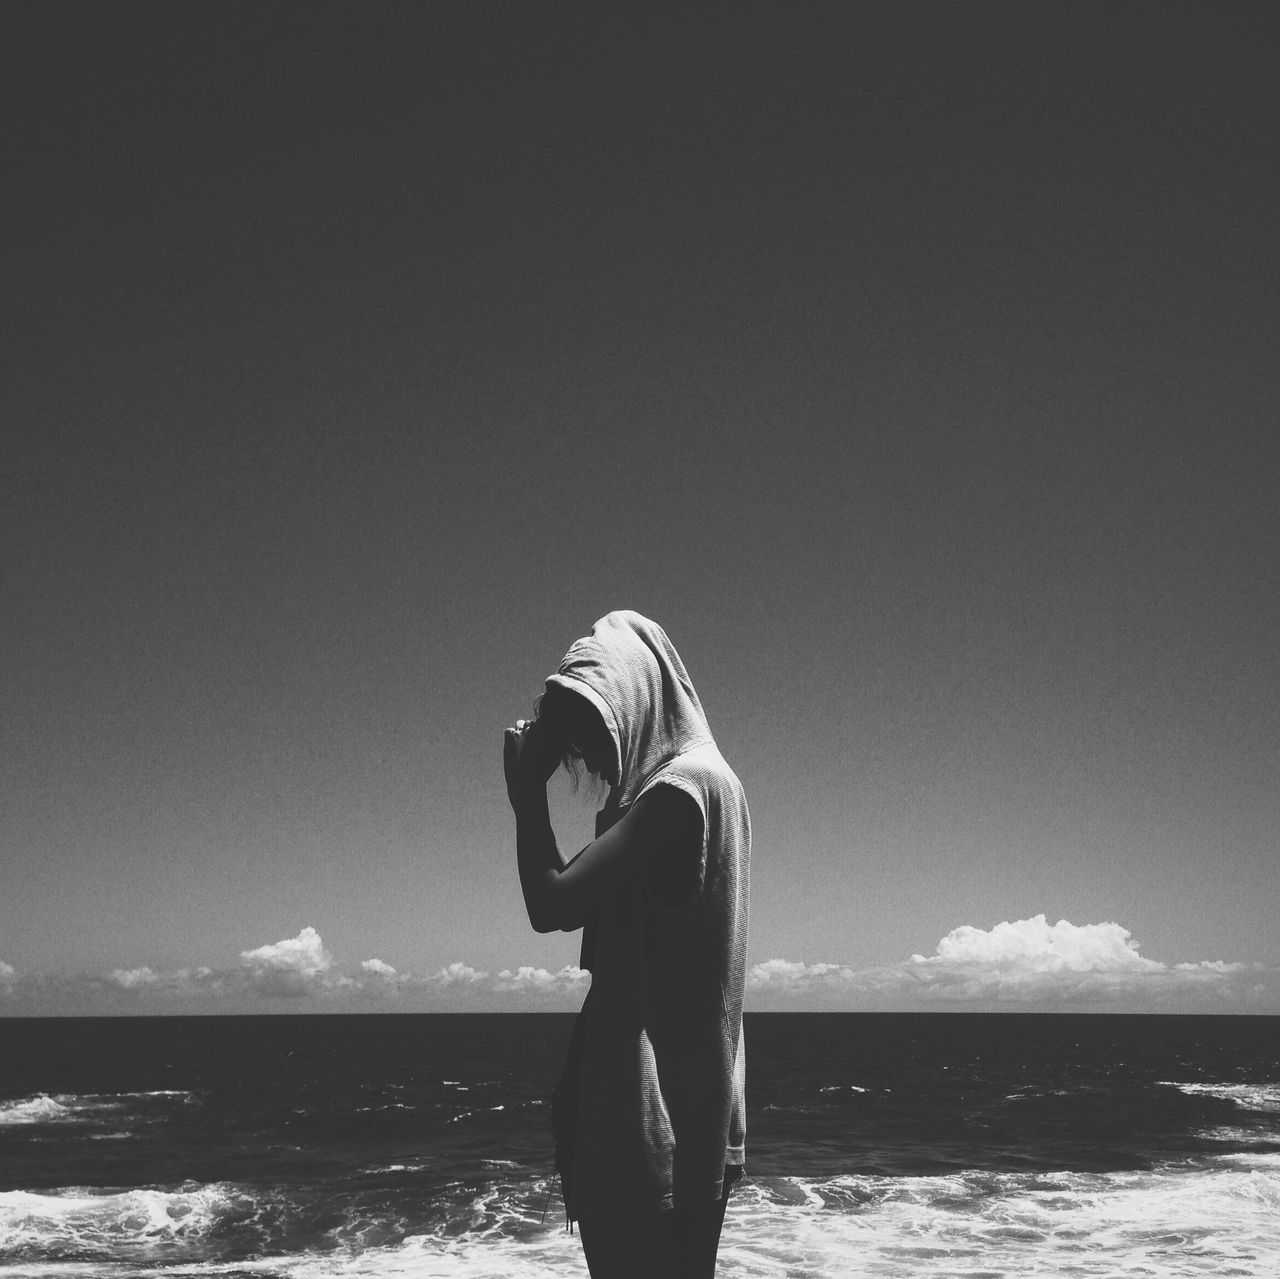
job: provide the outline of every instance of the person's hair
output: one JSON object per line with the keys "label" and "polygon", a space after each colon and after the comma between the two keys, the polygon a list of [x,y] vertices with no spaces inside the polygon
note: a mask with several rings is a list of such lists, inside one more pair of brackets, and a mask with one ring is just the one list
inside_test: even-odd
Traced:
{"label": "person's hair", "polygon": [[[535,718],[554,743],[562,766],[572,779],[576,790],[585,769],[583,754],[573,735],[572,700],[578,700],[577,695],[555,684],[549,684],[533,705]],[[588,772],[587,776],[598,782],[604,781],[596,774]]]}
{"label": "person's hair", "polygon": [[582,762],[582,753],[572,739],[562,703],[563,693],[554,685],[549,685],[543,693],[537,697],[534,703],[534,717],[554,743],[564,768],[576,776],[577,770]]}

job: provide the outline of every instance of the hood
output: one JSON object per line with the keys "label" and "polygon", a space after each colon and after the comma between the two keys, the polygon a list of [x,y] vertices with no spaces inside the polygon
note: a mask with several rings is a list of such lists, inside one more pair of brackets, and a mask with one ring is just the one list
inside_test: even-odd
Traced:
{"label": "hood", "polygon": [[702,707],[681,659],[662,627],[637,613],[625,610],[608,613],[593,626],[591,634],[573,643],[555,674],[546,681],[584,696],[599,710],[614,740],[619,764],[617,787],[608,806],[626,807],[636,799],[646,782],[658,769],[694,746],[713,741]]}

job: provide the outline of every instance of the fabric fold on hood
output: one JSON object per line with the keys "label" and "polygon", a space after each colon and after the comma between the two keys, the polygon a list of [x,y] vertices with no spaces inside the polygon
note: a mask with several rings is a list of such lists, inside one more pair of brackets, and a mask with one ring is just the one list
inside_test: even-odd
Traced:
{"label": "fabric fold on hood", "polygon": [[703,709],[679,655],[660,625],[631,610],[612,611],[594,624],[591,634],[574,642],[554,675],[546,681],[583,696],[599,711],[614,741],[619,782],[609,800],[609,808],[627,808],[657,771],[687,750],[713,740]]}

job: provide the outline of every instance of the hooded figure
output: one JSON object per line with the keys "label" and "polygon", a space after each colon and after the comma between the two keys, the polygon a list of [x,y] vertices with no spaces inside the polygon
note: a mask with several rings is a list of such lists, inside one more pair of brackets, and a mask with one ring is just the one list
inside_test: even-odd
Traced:
{"label": "hooded figure", "polygon": [[668,787],[696,808],[702,829],[668,858],[661,849],[626,859],[583,921],[582,966],[593,971],[592,987],[574,1030],[570,1059],[555,1099],[557,1154],[569,1217],[589,1222],[624,1201],[638,1211],[692,1208],[720,1201],[744,1164],[745,1121],[742,1010],[748,914],[750,823],[742,785],[721,755],[680,657],[660,626],[632,611],[610,612],[572,646],[546,687],[577,694],[600,714],[615,754],[600,771],[615,783],[597,822],[597,841],[578,855],[588,859],[605,834],[656,788]]}

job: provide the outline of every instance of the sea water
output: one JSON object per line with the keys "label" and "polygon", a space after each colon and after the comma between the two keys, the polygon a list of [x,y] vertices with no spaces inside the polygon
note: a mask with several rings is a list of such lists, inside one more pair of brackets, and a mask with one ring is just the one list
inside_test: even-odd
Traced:
{"label": "sea water", "polygon": [[[572,1019],[563,1015],[8,1020],[0,1023],[0,1269],[6,1276],[545,1276],[586,1275],[578,1237],[567,1233],[551,1163],[547,1098],[558,1072]],[[936,1014],[757,1014],[746,1017],[749,1071],[748,1176],[731,1195],[717,1273],[727,1277],[879,1276],[883,1277],[1242,1276],[1272,1279],[1280,1272],[1280,1032],[1277,1018]]]}

